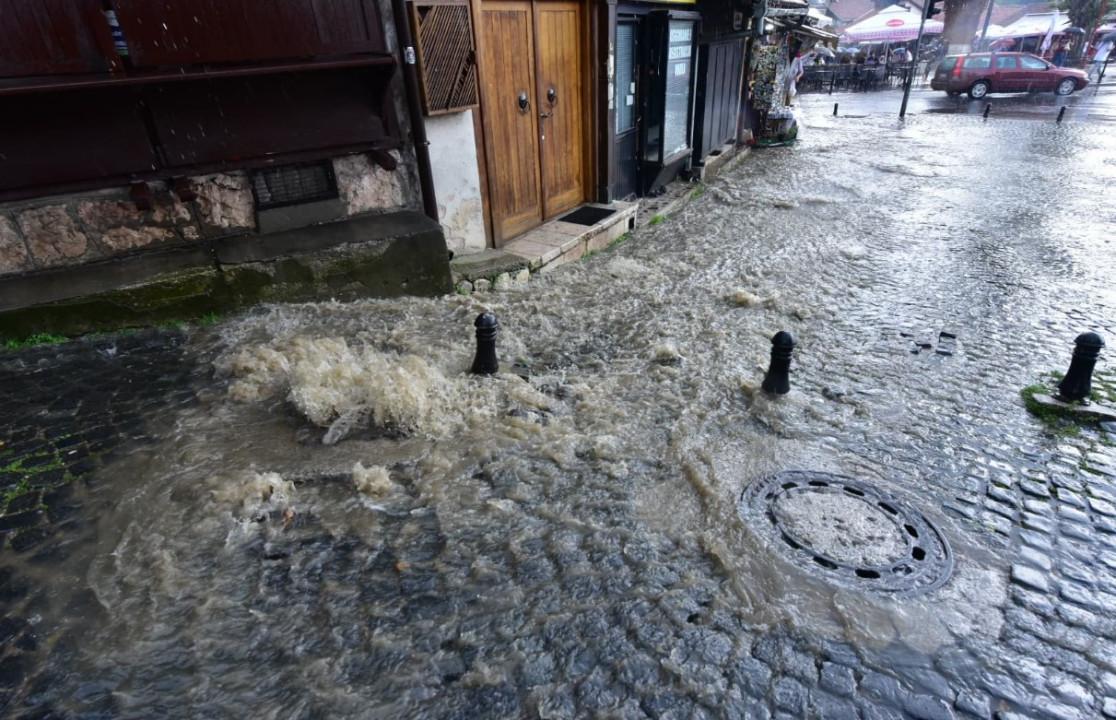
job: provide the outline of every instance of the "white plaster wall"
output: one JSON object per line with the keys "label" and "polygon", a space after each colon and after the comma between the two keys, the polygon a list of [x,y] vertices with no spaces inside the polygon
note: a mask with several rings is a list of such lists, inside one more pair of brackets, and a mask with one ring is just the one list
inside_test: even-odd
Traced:
{"label": "white plaster wall", "polygon": [[425,118],[440,220],[443,227],[448,247],[453,250],[470,249],[483,249],[486,245],[476,145],[473,126],[473,110]]}

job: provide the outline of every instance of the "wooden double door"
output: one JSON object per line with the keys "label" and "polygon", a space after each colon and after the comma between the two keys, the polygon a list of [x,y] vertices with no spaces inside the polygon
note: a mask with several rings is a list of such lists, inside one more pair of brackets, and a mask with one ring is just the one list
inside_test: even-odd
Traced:
{"label": "wooden double door", "polygon": [[493,238],[497,246],[552,217],[579,205],[585,198],[585,109],[586,105],[584,9],[580,3],[567,0],[480,0],[479,65],[482,93],[484,138]]}

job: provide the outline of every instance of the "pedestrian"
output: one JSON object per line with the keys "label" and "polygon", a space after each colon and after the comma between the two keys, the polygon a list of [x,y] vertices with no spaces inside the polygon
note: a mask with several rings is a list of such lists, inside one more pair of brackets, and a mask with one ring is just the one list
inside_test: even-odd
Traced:
{"label": "pedestrian", "polygon": [[1116,34],[1110,34],[1104,38],[1098,46],[1090,64],[1089,75],[1089,80],[1094,81],[1099,80],[1102,71],[1116,44]]}
{"label": "pedestrian", "polygon": [[1062,67],[1065,65],[1068,53],[1068,46],[1065,40],[1061,41],[1053,54],[1052,61],[1055,66]]}
{"label": "pedestrian", "polygon": [[807,61],[800,49],[788,68],[786,79],[787,105],[792,107],[797,93],[797,82],[801,79],[805,72],[805,68]]}

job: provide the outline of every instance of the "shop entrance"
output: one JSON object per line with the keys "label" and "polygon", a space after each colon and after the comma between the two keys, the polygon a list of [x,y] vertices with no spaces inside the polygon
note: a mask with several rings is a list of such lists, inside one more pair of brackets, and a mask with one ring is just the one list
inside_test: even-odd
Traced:
{"label": "shop entrance", "polygon": [[639,54],[639,20],[617,21],[615,51],[615,142],[616,172],[614,195],[621,199],[636,195],[639,191],[639,132],[640,114],[638,110]]}
{"label": "shop entrance", "polygon": [[496,246],[552,217],[579,205],[585,198],[584,147],[584,108],[583,11],[580,3],[567,0],[481,0],[479,65],[482,90],[485,147],[493,237]]}
{"label": "shop entrance", "polygon": [[692,153],[691,145],[696,13],[676,10],[648,10],[642,6],[624,5],[618,11],[614,46],[615,70],[612,103],[615,117],[612,186],[613,196],[619,199],[656,194],[684,168]]}

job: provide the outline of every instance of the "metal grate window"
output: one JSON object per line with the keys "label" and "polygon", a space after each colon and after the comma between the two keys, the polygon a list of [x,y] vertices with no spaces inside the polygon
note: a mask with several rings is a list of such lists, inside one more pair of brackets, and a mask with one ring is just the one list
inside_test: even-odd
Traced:
{"label": "metal grate window", "polygon": [[253,171],[252,176],[252,184],[255,197],[257,210],[263,210],[297,204],[337,198],[338,194],[335,178],[331,162],[326,161],[321,163],[276,167]]}
{"label": "metal grate window", "polygon": [[475,106],[478,102],[476,58],[473,43],[470,6],[462,0],[417,0],[411,4],[411,14],[418,54],[417,59],[424,110],[428,116],[458,111]]}

